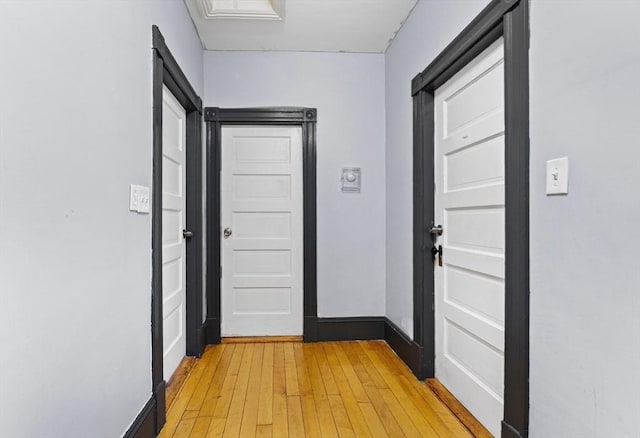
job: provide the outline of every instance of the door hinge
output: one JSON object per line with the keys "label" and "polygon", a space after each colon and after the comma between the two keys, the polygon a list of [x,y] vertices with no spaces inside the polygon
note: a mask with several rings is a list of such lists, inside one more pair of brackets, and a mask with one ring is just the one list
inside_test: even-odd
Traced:
{"label": "door hinge", "polygon": [[223,271],[222,266],[219,266],[219,277],[221,280],[223,273]]}

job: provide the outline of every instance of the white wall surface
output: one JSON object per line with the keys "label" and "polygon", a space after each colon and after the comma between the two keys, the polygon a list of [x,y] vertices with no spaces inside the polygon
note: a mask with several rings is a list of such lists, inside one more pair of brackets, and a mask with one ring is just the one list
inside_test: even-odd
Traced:
{"label": "white wall surface", "polygon": [[[230,107],[281,106],[318,107],[317,144],[317,223],[318,315],[324,317],[385,315],[384,283],[385,260],[384,221],[385,212],[384,121],[384,56],[380,54],[340,54],[301,52],[205,52],[205,104],[209,106]],[[362,166],[362,194],[342,194],[339,187],[341,168],[346,165]]]}
{"label": "white wall surface", "polygon": [[[637,249],[640,244],[639,146],[636,133],[640,116],[640,47],[637,36],[637,19],[640,15],[640,4],[636,1],[580,1],[533,0],[531,7],[531,434],[533,438],[561,437],[576,438],[637,437],[640,426],[640,374],[640,318],[640,260]],[[412,316],[411,243],[411,125],[410,79],[433,59],[489,1],[433,1],[421,0],[386,54],[387,182],[387,315],[397,323]],[[559,197],[545,196],[545,160],[566,156],[570,157],[570,195]]]}
{"label": "white wall surface", "polygon": [[386,126],[386,304],[386,315],[409,335],[413,337],[413,296],[412,213],[413,209],[412,192],[413,188],[412,149],[412,101],[410,84],[414,76],[425,68],[486,5],[489,0],[464,0],[448,1],[420,0],[385,54]]}
{"label": "white wall surface", "polygon": [[150,306],[151,260],[151,217],[128,212],[128,184],[150,185],[152,164],[151,24],[158,24],[176,58],[198,92],[202,92],[202,49],[182,0],[146,1],[2,1],[0,5],[0,279],[0,435],[10,437],[121,437],[151,395]]}
{"label": "white wall surface", "polygon": [[[640,42],[637,31],[640,1],[581,1],[578,8],[575,1],[534,1],[531,6],[531,325],[531,436],[578,438],[639,437],[640,423],[640,261],[638,250],[640,243],[640,143],[637,136],[640,123]],[[569,195],[564,197],[545,197],[545,160],[569,156],[570,170]]]}

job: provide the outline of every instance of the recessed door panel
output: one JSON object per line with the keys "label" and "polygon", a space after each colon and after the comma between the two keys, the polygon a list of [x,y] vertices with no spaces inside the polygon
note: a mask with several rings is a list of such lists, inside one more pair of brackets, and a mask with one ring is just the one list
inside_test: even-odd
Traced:
{"label": "recessed door panel", "polygon": [[[492,184],[503,183],[504,173],[504,139],[502,135],[476,144],[461,148],[448,154],[444,158],[445,192],[477,188]],[[470,162],[476,163],[471,167],[467,164]]]}
{"label": "recessed door panel", "polygon": [[444,332],[446,350],[444,354],[450,360],[457,362],[458,366],[472,379],[486,386],[496,398],[500,399],[503,392],[503,382],[504,376],[502,363],[504,359],[503,353],[489,345],[472,332],[450,320],[445,319]]}
{"label": "recessed door panel", "polygon": [[448,245],[455,248],[491,252],[504,253],[504,206],[497,207],[477,208],[478,207],[460,209],[446,210],[443,209],[444,216],[443,224],[446,228],[447,232],[444,239]]}
{"label": "recessed door panel", "polygon": [[184,169],[184,163],[178,162],[165,156],[162,161],[163,185],[163,193],[179,197],[183,196],[183,182],[182,173]]}
{"label": "recessed door panel", "polygon": [[291,288],[282,287],[278,288],[272,287],[264,287],[262,288],[233,288],[233,295],[234,300],[233,307],[233,314],[237,315],[261,317],[266,320],[264,323],[269,325],[269,320],[276,321],[275,318],[264,318],[268,315],[281,315],[286,316],[291,314]]}
{"label": "recessed door panel", "polygon": [[276,251],[270,250],[238,250],[233,252],[233,273],[234,277],[248,276],[253,277],[269,276],[286,277],[290,276],[292,272],[291,250],[280,250]]}
{"label": "recessed door panel", "polygon": [[242,212],[233,212],[231,220],[232,228],[236,239],[290,239],[292,235],[292,219],[291,212],[269,212],[259,211],[253,212],[246,211]]}
{"label": "recessed door panel", "polygon": [[258,199],[281,200],[291,200],[291,175],[255,175],[245,174],[243,175],[234,175],[233,180],[233,200],[251,200]]}
{"label": "recessed door panel", "polygon": [[444,301],[458,306],[468,312],[481,318],[485,318],[499,325],[504,326],[504,280],[500,278],[491,276],[484,273],[456,266],[449,261],[446,267],[447,270],[446,277],[449,282],[448,287],[444,290],[445,294]]}
{"label": "recessed door panel", "polygon": [[261,138],[257,136],[241,137],[239,136],[234,138],[235,161],[239,164],[253,164],[257,163],[266,164],[290,164],[291,160],[291,139],[288,137],[265,137]]}
{"label": "recessed door panel", "polygon": [[457,86],[453,93],[449,93],[442,99],[441,112],[445,137],[470,124],[481,122],[483,117],[497,111],[501,111],[504,107],[504,66],[502,58],[480,75],[467,82],[467,78],[461,78],[465,85],[461,88]]}

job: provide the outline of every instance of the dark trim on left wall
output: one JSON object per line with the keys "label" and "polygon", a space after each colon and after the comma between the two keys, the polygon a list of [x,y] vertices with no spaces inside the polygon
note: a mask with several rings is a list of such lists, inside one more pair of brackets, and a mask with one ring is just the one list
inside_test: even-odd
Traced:
{"label": "dark trim on left wall", "polygon": [[187,117],[186,127],[186,227],[195,236],[186,241],[186,354],[190,356],[201,356],[204,347],[202,339],[202,260],[204,248],[203,236],[202,165],[202,102],[168,48],[158,27],[154,25],[152,29],[153,77],[153,164],[152,187],[152,287],[151,314],[152,346],[152,381],[154,421],[155,434],[160,432],[166,420],[165,407],[165,383],[163,373],[162,265],[162,130],[163,86],[167,87],[185,109]]}
{"label": "dark trim on left wall", "polygon": [[123,438],[152,438],[156,437],[155,426],[155,410],[156,406],[154,397],[152,396],[147,402],[123,436]]}

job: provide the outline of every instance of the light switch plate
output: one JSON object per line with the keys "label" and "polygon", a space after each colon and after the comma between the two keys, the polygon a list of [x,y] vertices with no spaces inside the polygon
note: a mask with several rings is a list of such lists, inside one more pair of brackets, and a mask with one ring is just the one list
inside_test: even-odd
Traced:
{"label": "light switch plate", "polygon": [[129,207],[130,211],[134,211],[140,213],[150,213],[150,188],[143,186],[131,184],[130,187],[130,203]]}
{"label": "light switch plate", "polygon": [[136,212],[138,209],[139,202],[138,201],[139,194],[137,188],[140,187],[132,184],[130,186],[130,199],[129,210],[132,211]]}
{"label": "light switch plate", "polygon": [[136,210],[140,213],[150,213],[150,187],[141,186],[139,190],[138,203],[138,210]]}
{"label": "light switch plate", "polygon": [[564,157],[547,161],[546,190],[547,195],[564,195],[568,194],[568,184],[569,168],[568,157]]}

